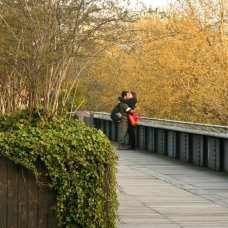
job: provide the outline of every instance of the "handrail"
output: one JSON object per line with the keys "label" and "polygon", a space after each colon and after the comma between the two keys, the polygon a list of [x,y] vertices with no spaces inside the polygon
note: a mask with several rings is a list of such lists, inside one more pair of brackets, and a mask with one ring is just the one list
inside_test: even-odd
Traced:
{"label": "handrail", "polygon": [[[161,119],[153,118],[139,117],[139,119],[142,124],[143,125],[147,125],[147,124],[167,129],[168,128],[180,131],[181,130],[185,132],[195,132],[199,134],[207,132],[206,133],[213,136],[213,135],[218,136],[218,134],[223,137],[228,137],[228,126],[213,125],[207,124],[196,123],[190,122],[180,121]],[[95,116],[96,115],[102,115],[106,119],[110,119],[110,113],[102,112],[93,112]]]}
{"label": "handrail", "polygon": [[141,119],[150,120],[155,120],[167,122],[176,123],[180,123],[194,125],[206,126],[213,127],[224,128],[228,130],[228,126],[217,125],[207,124],[200,123],[194,122],[182,121],[174,120],[162,119],[156,118],[140,117]]}

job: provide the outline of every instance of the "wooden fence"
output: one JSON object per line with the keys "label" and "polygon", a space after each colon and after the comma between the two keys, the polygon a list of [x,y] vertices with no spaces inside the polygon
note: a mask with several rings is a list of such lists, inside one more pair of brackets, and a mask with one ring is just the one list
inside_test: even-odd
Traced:
{"label": "wooden fence", "polygon": [[53,228],[57,227],[56,217],[55,214],[54,207],[56,203],[56,196],[54,192],[50,191],[47,185],[38,184],[36,179],[32,172],[18,165],[14,164],[11,160],[4,158],[0,158],[0,228]]}

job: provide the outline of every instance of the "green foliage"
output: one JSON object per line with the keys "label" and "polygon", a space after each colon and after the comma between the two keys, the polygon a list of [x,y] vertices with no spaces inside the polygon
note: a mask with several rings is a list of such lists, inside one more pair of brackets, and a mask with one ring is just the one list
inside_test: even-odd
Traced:
{"label": "green foliage", "polygon": [[62,117],[56,117],[49,121],[36,118],[35,117],[31,123],[26,116],[22,117],[8,117],[6,118],[0,117],[0,150],[4,156],[33,171],[38,178],[41,177],[37,165],[37,161],[43,161],[47,171],[46,178],[50,181],[49,185],[57,194],[56,214],[59,227],[115,227],[116,212],[117,206],[115,173],[117,158],[110,142],[102,132],[95,129],[86,127],[82,122]]}

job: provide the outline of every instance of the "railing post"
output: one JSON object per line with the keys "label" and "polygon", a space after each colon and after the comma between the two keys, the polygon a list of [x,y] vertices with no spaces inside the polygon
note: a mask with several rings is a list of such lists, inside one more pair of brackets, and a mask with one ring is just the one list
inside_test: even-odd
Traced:
{"label": "railing post", "polygon": [[109,125],[109,122],[111,121],[105,120],[104,123],[104,129],[106,136],[110,139]]}
{"label": "railing post", "polygon": [[149,151],[155,152],[155,129],[153,128],[149,128],[149,126],[146,130],[146,149]]}
{"label": "railing post", "polygon": [[193,150],[193,161],[192,159],[193,164],[200,165],[198,166],[203,166],[204,163],[203,158],[203,136],[199,135],[192,135],[192,140],[193,146],[192,144]]}
{"label": "railing post", "polygon": [[146,137],[145,133],[146,135],[145,131],[146,131],[144,126],[138,126],[139,137],[138,138],[139,142],[138,143],[138,147],[141,149],[145,149],[146,147]]}
{"label": "railing post", "polygon": [[101,120],[96,118],[94,118],[93,123],[95,128],[97,129],[101,129]]}
{"label": "railing post", "polygon": [[176,158],[177,145],[176,144],[176,132],[172,131],[167,131],[167,141],[168,139],[167,146],[167,153],[169,157]]}
{"label": "railing post", "polygon": [[179,144],[180,156],[180,160],[185,162],[189,162],[190,160],[190,155],[189,144],[190,144],[189,142],[190,138],[188,133],[185,133],[181,132],[179,136]]}
{"label": "railing post", "polygon": [[165,130],[163,129],[156,129],[156,136],[155,141],[156,143],[155,152],[162,155],[165,155],[166,151],[165,153]]}
{"label": "railing post", "polygon": [[212,169],[220,170],[221,166],[220,161],[220,140],[218,138],[214,138],[208,137],[207,144],[208,160],[208,167]]}
{"label": "railing post", "polygon": [[227,172],[228,172],[228,139],[223,139],[223,149],[224,163],[224,171]]}

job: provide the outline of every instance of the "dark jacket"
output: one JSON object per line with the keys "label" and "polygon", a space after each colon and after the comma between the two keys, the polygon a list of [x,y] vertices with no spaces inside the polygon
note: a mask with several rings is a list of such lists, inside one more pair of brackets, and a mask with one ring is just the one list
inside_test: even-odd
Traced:
{"label": "dark jacket", "polygon": [[137,99],[133,98],[129,99],[124,99],[121,97],[119,97],[119,101],[122,103],[123,103],[127,105],[132,109],[134,109],[136,107]]}
{"label": "dark jacket", "polygon": [[119,107],[120,107],[120,111],[123,117],[123,119],[126,119],[127,121],[127,114],[131,112],[131,110],[132,110],[130,106],[128,105],[127,104],[125,101],[126,100],[121,97],[120,97],[118,98],[120,102]]}

